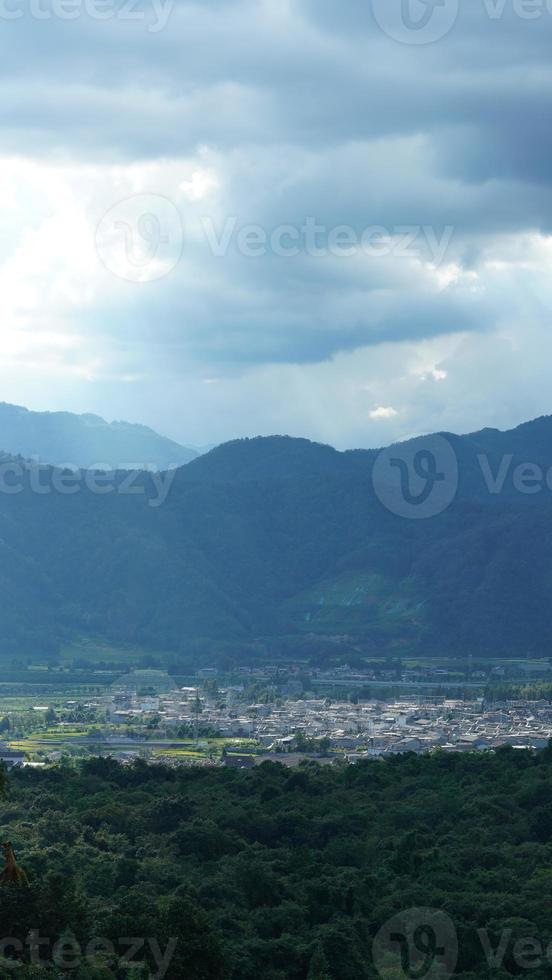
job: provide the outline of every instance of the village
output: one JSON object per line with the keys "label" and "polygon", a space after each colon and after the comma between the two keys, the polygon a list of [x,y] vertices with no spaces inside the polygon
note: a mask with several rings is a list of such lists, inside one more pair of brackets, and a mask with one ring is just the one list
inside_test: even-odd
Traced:
{"label": "village", "polygon": [[[264,676],[247,676],[241,684],[223,684],[214,670],[199,671],[195,683],[176,688],[168,674],[152,670],[134,671],[92,698],[52,698],[49,703],[30,703],[23,709],[3,717],[0,759],[8,768],[14,765],[44,766],[66,758],[105,754],[127,763],[137,758],[174,765],[221,765],[247,768],[271,759],[292,767],[313,758],[324,764],[357,762],[367,758],[382,758],[399,753],[458,752],[480,750],[544,748],[552,737],[552,703],[547,699],[491,699],[474,689],[451,696],[424,690],[424,684],[419,684],[415,693],[392,692],[360,694],[352,672],[332,674],[332,696],[324,692],[324,678],[316,692],[302,693],[298,682],[289,681],[279,690]],[[4,710],[0,698],[0,720]]]}
{"label": "village", "polygon": [[282,702],[241,704],[232,700],[232,692],[221,690],[218,698],[201,697],[197,689],[191,688],[170,697],[166,696],[143,703],[134,700],[124,708],[114,709],[114,717],[139,719],[153,711],[157,713],[163,726],[188,724],[190,731],[211,729],[221,738],[242,738],[254,740],[260,758],[287,753],[343,758],[350,762],[369,756],[383,756],[399,752],[427,752],[438,748],[447,752],[479,749],[493,749],[503,745],[525,748],[544,748],[552,736],[552,705],[548,701],[526,702],[505,702],[490,708],[480,699],[473,701],[438,699],[426,699],[418,695],[384,702],[376,701],[354,703],[324,699],[289,699]]}

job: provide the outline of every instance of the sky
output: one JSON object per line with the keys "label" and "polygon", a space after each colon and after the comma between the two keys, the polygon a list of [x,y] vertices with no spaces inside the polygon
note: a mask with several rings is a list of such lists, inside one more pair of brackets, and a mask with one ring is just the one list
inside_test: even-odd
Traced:
{"label": "sky", "polygon": [[550,388],[552,281],[552,112],[552,0],[81,0],[0,0],[0,340],[3,366],[0,399],[36,409],[86,412],[148,424],[185,444],[204,445],[247,435],[285,433],[330,443],[339,448],[378,446],[430,430],[469,432],[485,426],[509,427],[552,411]]}

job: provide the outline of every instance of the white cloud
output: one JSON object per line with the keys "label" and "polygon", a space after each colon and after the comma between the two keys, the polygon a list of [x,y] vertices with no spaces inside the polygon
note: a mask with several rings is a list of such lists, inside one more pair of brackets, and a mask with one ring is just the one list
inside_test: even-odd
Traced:
{"label": "white cloud", "polygon": [[182,190],[191,201],[197,201],[206,197],[210,191],[219,187],[219,182],[217,177],[213,172],[206,170],[197,170],[192,173],[190,178],[183,181],[179,184],[179,189]]}
{"label": "white cloud", "polygon": [[369,417],[373,420],[389,420],[397,417],[398,413],[393,407],[388,407],[380,406],[375,409],[369,412]]}

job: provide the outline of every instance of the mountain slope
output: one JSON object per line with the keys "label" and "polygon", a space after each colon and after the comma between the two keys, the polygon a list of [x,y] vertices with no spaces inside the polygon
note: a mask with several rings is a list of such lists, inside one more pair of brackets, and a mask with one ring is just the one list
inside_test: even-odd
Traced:
{"label": "mountain slope", "polygon": [[0,402],[0,449],[11,454],[31,458],[54,465],[71,465],[77,467],[99,466],[118,469],[153,466],[164,468],[183,465],[197,456],[196,452],[158,434],[148,427],[124,422],[109,423],[96,415],[77,415],[65,412],[33,412],[18,406]]}
{"label": "mountain slope", "polygon": [[[0,651],[53,649],[63,636],[90,635],[178,652],[201,640],[211,652],[221,640],[247,644],[260,637],[274,650],[339,641],[371,654],[390,655],[419,652],[457,655],[552,654],[552,491],[543,480],[539,493],[521,491],[513,479],[517,464],[538,463],[545,472],[552,467],[552,419],[541,419],[506,434],[487,429],[464,437],[446,436],[458,462],[458,493],[443,512],[424,520],[408,520],[389,511],[373,490],[375,451],[337,452],[331,448],[285,437],[243,440],[217,448],[174,473],[167,499],[158,507],[158,476],[141,474],[137,493],[123,493],[125,474],[117,474],[119,492],[97,493],[83,486],[75,494],[37,493],[37,469],[28,469],[19,494],[0,493],[1,599],[0,610]],[[500,493],[491,493],[487,481],[501,472],[504,478]],[[425,445],[424,439],[392,449],[397,456]],[[51,485],[55,471],[39,470],[42,485]]]}

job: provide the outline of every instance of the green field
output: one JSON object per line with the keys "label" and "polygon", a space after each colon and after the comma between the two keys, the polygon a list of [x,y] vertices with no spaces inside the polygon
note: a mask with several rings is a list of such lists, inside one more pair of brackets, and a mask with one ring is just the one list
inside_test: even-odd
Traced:
{"label": "green field", "polygon": [[60,663],[71,663],[76,660],[83,659],[95,663],[110,662],[120,663],[125,662],[131,665],[138,662],[146,655],[144,650],[137,647],[115,646],[95,639],[82,639],[61,647],[59,654]]}

